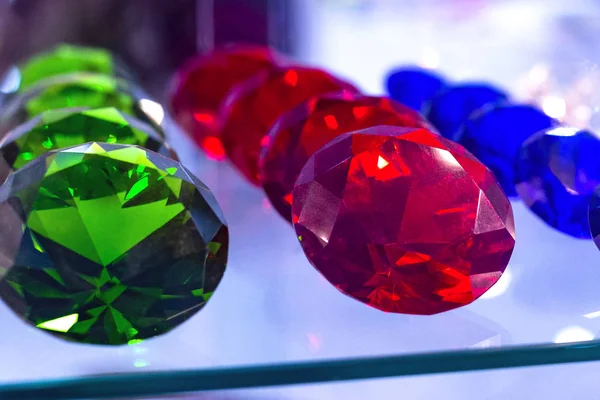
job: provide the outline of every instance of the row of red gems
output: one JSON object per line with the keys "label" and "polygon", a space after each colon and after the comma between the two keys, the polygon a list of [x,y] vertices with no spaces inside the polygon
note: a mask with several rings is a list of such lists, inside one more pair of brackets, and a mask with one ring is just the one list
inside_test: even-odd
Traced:
{"label": "row of red gems", "polygon": [[[488,169],[461,147],[432,133],[427,122],[417,112],[386,98],[360,95],[354,87],[322,70],[293,65],[264,47],[238,47],[219,50],[194,61],[179,73],[172,96],[171,106],[175,118],[209,155],[220,158],[225,155],[253,184],[261,184],[277,211],[289,221],[291,216],[306,254],[313,265],[341,291],[365,303],[386,311],[420,314],[432,314],[468,304],[485,292],[497,281],[506,267],[514,246],[514,231],[511,206]],[[379,125],[388,125],[353,134],[349,133]]]}

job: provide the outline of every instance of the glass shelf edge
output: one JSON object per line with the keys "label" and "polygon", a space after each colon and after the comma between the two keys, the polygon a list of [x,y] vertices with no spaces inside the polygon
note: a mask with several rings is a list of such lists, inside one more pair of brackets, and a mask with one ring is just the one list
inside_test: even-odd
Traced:
{"label": "glass shelf edge", "polygon": [[600,340],[584,342],[523,346],[390,356],[356,358],[313,362],[280,363],[276,364],[212,369],[127,373],[120,374],[17,383],[0,385],[0,398],[5,400],[20,399],[33,399],[40,400],[126,397],[135,397],[162,394],[291,385],[300,384],[432,374],[570,363],[600,360]]}

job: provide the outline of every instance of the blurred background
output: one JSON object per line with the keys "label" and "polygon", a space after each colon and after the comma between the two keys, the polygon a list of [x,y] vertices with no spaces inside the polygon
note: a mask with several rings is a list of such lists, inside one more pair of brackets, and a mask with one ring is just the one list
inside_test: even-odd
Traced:
{"label": "blurred background", "polygon": [[[352,0],[83,0],[76,1],[0,0],[0,71],[14,62],[61,41],[106,47],[113,50],[138,73],[140,79],[155,96],[162,96],[167,79],[174,69],[194,53],[207,51],[217,45],[235,41],[268,44],[305,62],[325,67],[356,82],[365,92],[383,91],[383,76],[391,67],[410,62],[437,69],[457,80],[487,80],[511,89],[523,97],[544,93],[570,99],[570,103],[591,102],[597,85],[597,65],[591,55],[600,54],[600,45],[596,39],[600,33],[600,2],[593,0]],[[578,111],[579,119],[593,119],[594,110]],[[553,98],[548,104],[563,107]]]}

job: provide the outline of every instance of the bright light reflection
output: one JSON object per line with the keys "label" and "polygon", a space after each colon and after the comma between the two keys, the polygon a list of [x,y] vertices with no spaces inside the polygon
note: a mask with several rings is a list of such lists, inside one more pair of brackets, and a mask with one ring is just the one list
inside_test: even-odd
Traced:
{"label": "bright light reflection", "polygon": [[164,108],[158,103],[148,99],[140,99],[140,107],[155,123],[159,125],[163,122],[165,115]]}
{"label": "bright light reflection", "polygon": [[507,268],[498,281],[486,292],[479,298],[484,299],[489,299],[497,297],[501,295],[506,292],[512,281],[512,272]]}
{"label": "bright light reflection", "polygon": [[549,79],[550,75],[550,71],[547,65],[541,64],[537,64],[529,70],[528,77],[530,82],[535,85],[540,85],[544,83]]}
{"label": "bright light reflection", "polygon": [[446,166],[453,167],[460,167],[460,165],[458,162],[450,152],[446,150],[438,149],[433,149],[435,150],[440,161],[442,161],[448,165]]}
{"label": "bright light reflection", "polygon": [[70,328],[78,322],[78,314],[76,313],[62,317],[52,320],[41,323],[36,326],[39,328],[59,332],[68,332]]}
{"label": "bright light reflection", "polygon": [[378,158],[377,165],[378,169],[382,169],[389,165],[389,162],[382,157],[380,155]]}
{"label": "bright light reflection", "polygon": [[586,126],[589,122],[592,116],[592,111],[589,106],[581,105],[577,107],[576,107],[573,113],[573,118],[575,119],[575,123],[576,123],[580,126]]}
{"label": "bright light reflection", "polygon": [[600,317],[600,311],[594,311],[596,312],[587,313],[589,314],[585,314],[582,316],[588,319],[592,319]]}
{"label": "bright light reflection", "polygon": [[557,96],[547,96],[541,99],[541,106],[544,112],[549,116],[560,120],[564,118],[566,114],[567,108],[566,102],[564,99]]}
{"label": "bright light reflection", "polygon": [[139,359],[134,361],[134,367],[137,368],[141,368],[145,367],[149,365],[149,362],[145,360],[141,359]]}
{"label": "bright light reflection", "polygon": [[556,136],[567,137],[573,136],[578,132],[578,128],[566,127],[558,127],[548,131],[547,134],[550,135]]}
{"label": "bright light reflection", "polygon": [[440,63],[440,56],[438,52],[434,49],[429,47],[425,47],[423,51],[419,65],[424,68],[431,69],[435,69],[439,67]]}
{"label": "bright light reflection", "polygon": [[17,91],[19,87],[21,80],[21,75],[19,70],[16,66],[12,66],[2,78],[0,82],[0,92],[7,93],[11,93]]}
{"label": "bright light reflection", "polygon": [[553,340],[556,343],[566,343],[584,341],[588,341],[594,339],[594,334],[590,331],[582,327],[578,326],[567,326],[556,333]]}

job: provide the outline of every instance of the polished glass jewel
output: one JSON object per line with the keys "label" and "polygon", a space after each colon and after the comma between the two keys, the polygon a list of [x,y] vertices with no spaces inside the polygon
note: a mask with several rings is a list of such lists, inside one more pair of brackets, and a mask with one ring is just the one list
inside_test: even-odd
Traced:
{"label": "polished glass jewel", "polygon": [[274,207],[286,220],[291,221],[292,190],[298,175],[309,158],[313,153],[341,134],[378,125],[413,127],[428,127],[428,123],[415,111],[388,98],[358,95],[350,93],[343,93],[316,97],[286,113],[278,119],[263,146],[259,163],[261,184]]}
{"label": "polished glass jewel", "polygon": [[428,103],[439,93],[444,89],[446,85],[443,78],[434,72],[430,70],[417,67],[406,67],[393,70],[388,74],[386,81],[386,86],[390,97],[399,102],[418,111],[424,111]]}
{"label": "polished glass jewel", "polygon": [[600,137],[591,132],[568,127],[556,127],[538,133],[528,139],[522,147],[516,167],[515,176],[516,190],[527,206],[545,222],[562,232],[578,238],[590,238],[590,229],[588,219],[588,208],[594,190],[600,183]]}
{"label": "polished glass jewel", "polygon": [[113,144],[90,143],[50,153],[40,157],[14,173],[0,189],[0,219],[4,227],[0,231],[0,296],[11,309],[30,324],[65,339],[93,344],[123,344],[163,334],[185,321],[202,308],[214,292],[224,273],[228,246],[228,232],[215,199],[210,191],[179,163],[138,147]]}
{"label": "polished glass jewel", "polygon": [[6,132],[48,110],[79,107],[98,108],[113,107],[150,125],[163,137],[162,131],[159,125],[164,117],[164,111],[161,105],[147,98],[133,86],[122,80],[105,75],[89,74],[72,74],[46,80],[27,91],[11,99],[0,111],[0,137],[7,133]]}
{"label": "polished glass jewel", "polygon": [[199,146],[204,150],[209,157],[216,159],[223,159],[225,155],[221,141],[218,126],[218,111],[224,99],[234,86],[259,73],[276,67],[281,61],[281,57],[268,47],[241,45],[225,47],[205,55],[199,56],[191,60],[178,71],[173,80],[170,96],[170,104],[173,115],[176,120]]}
{"label": "polished glass jewel", "polygon": [[114,108],[102,108],[100,109],[62,109],[43,112],[28,122],[17,127],[0,140],[0,158],[4,158],[0,165],[0,177],[3,181],[7,176],[7,171],[2,167],[6,166],[10,170],[19,169],[34,159],[50,151],[95,141],[101,142],[138,145],[150,150],[167,154],[166,146],[162,138],[148,125],[129,116]]}
{"label": "polished glass jewel", "polygon": [[224,103],[222,138],[226,153],[230,160],[249,181],[255,184],[259,184],[258,169],[258,162],[261,145],[267,141],[269,132],[277,118],[286,112],[315,96],[343,91],[357,92],[356,88],[344,81],[338,79],[323,70],[303,67],[287,67],[273,70],[261,76],[250,84],[241,86],[230,94]]}
{"label": "polished glass jewel", "polygon": [[490,171],[461,146],[424,129],[380,126],[339,136],[312,156],[300,174],[293,192],[293,220],[300,243],[313,266],[340,291],[358,300],[383,311],[413,314],[435,314],[471,303],[495,284],[505,270],[515,243],[514,225],[511,205]]}
{"label": "polished glass jewel", "polygon": [[447,138],[453,138],[458,130],[471,114],[476,111],[487,105],[491,105],[506,101],[507,97],[506,93],[490,85],[472,83],[474,84],[463,84],[455,86],[443,91],[432,99],[425,114],[429,121],[437,128],[441,135]]}
{"label": "polished glass jewel", "polygon": [[52,49],[35,55],[19,65],[11,67],[0,79],[0,92],[9,94],[30,89],[33,86],[46,79],[68,74],[84,72],[118,76],[129,78],[129,74],[120,66],[115,61],[111,53],[103,49],[60,44]]}
{"label": "polished glass jewel", "polygon": [[46,78],[76,72],[85,72],[112,75],[116,72],[112,55],[106,50],[102,49],[61,44],[50,50],[36,55],[32,57],[18,67],[20,78],[19,90],[24,90],[29,88],[33,85]]}
{"label": "polished glass jewel", "polygon": [[72,107],[91,107],[95,108],[106,107],[114,107],[128,114],[134,114],[135,101],[133,97],[120,82],[112,77],[103,75],[77,74],[64,78],[42,84],[39,88],[34,88],[25,103],[25,108],[29,116],[33,117],[45,111],[54,109]]}
{"label": "polished glass jewel", "polygon": [[525,105],[499,105],[491,108],[482,113],[478,113],[467,120],[455,136],[454,140],[462,145],[483,163],[492,170],[503,189],[508,196],[516,196],[514,171],[520,148],[529,137],[537,132],[555,126],[559,123],[547,115],[542,111],[534,107]]}

